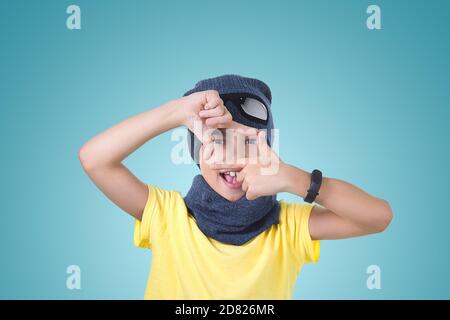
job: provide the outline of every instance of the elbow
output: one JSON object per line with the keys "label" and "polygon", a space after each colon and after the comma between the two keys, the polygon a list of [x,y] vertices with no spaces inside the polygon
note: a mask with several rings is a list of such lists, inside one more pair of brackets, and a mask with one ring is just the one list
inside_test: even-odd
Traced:
{"label": "elbow", "polygon": [[87,171],[91,171],[93,169],[94,165],[92,157],[91,157],[87,146],[85,143],[80,149],[78,153],[78,158],[83,169],[87,172]]}
{"label": "elbow", "polygon": [[379,211],[378,209],[376,215],[371,224],[371,233],[380,233],[385,231],[388,227],[392,221],[393,217],[393,214],[392,209],[390,205],[386,200],[380,199],[381,203]]}

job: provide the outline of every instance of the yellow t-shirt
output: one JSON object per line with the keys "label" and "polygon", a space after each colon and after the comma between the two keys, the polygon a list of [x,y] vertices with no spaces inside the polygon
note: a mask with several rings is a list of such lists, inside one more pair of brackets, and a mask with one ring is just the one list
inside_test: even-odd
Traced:
{"label": "yellow t-shirt", "polygon": [[306,203],[292,203],[280,202],[280,223],[272,226],[256,237],[241,246],[225,244],[204,235],[197,225],[194,218],[188,213],[183,197],[179,192],[160,189],[149,184],[149,195],[143,214],[142,221],[136,219],[134,229],[134,245],[152,250],[152,265],[146,288],[144,299],[291,299],[297,275],[305,262],[318,262],[320,253],[320,242],[311,240],[308,226],[309,216],[313,205]]}

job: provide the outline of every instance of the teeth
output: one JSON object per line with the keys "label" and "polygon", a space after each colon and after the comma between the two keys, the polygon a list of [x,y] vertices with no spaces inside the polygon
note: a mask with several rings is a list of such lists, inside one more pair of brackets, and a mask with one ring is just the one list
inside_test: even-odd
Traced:
{"label": "teeth", "polygon": [[224,175],[228,175],[233,177],[236,176],[237,176],[237,172],[233,171],[226,171],[228,172],[223,172]]}

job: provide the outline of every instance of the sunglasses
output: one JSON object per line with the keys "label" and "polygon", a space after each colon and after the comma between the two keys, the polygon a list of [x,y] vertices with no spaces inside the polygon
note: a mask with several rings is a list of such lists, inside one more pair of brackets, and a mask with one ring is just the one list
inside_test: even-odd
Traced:
{"label": "sunglasses", "polygon": [[233,93],[229,94],[224,94],[220,95],[221,99],[223,100],[225,105],[229,102],[232,102],[239,110],[243,116],[252,121],[266,125],[268,121],[269,114],[268,109],[264,103],[256,95],[237,93]]}

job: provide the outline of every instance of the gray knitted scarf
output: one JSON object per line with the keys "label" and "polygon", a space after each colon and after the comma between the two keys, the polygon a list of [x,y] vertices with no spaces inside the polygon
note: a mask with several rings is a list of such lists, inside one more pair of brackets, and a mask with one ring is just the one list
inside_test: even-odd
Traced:
{"label": "gray knitted scarf", "polygon": [[270,196],[260,197],[254,200],[247,200],[245,196],[234,202],[227,200],[213,190],[205,180],[201,174],[194,177],[192,185],[184,200],[190,212],[195,219],[200,230],[207,236],[224,243],[235,245],[241,245],[255,237],[267,229],[274,224],[278,224],[279,220],[279,203],[276,199],[276,196]]}

